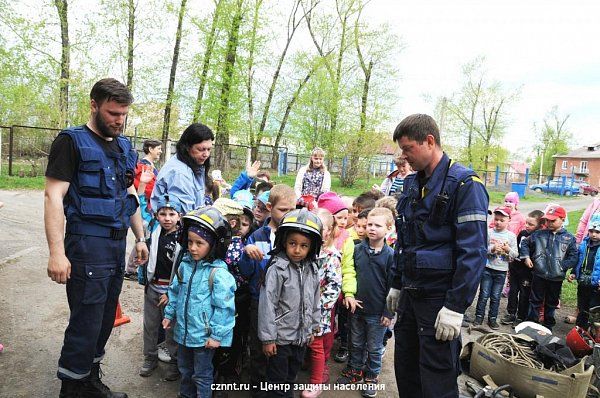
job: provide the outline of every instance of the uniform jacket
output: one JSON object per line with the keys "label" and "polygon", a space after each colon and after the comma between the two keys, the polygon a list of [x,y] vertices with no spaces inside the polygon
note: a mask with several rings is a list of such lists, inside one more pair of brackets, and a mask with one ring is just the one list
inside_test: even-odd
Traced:
{"label": "uniform jacket", "polygon": [[158,200],[166,194],[175,196],[181,201],[183,214],[197,208],[205,205],[205,187],[204,166],[201,166],[199,172],[195,173],[190,167],[178,159],[176,155],[169,159],[159,172],[152,194],[151,201],[151,208],[155,209],[158,204]]}
{"label": "uniform jacket", "polygon": [[[176,319],[176,325],[174,325],[174,341],[187,347],[204,347],[208,338],[219,341],[223,347],[231,346],[235,321],[235,310],[234,297],[236,286],[234,278],[228,271],[225,262],[219,259],[209,262],[202,260],[196,261],[186,252],[178,268],[177,275],[173,280],[169,288],[169,302],[165,309],[165,318],[171,320]],[[209,278],[212,268],[219,268],[214,274],[212,292],[209,286]]]}
{"label": "uniform jacket", "polygon": [[79,126],[64,130],[60,133],[69,135],[79,156],[79,160],[77,173],[72,180],[63,201],[64,210],[67,222],[67,233],[104,237],[111,237],[113,230],[127,230],[130,225],[130,216],[134,214],[138,204],[137,195],[127,194],[128,182],[128,176],[132,177],[137,161],[137,153],[132,148],[129,140],[121,136],[116,138],[122,153],[117,153],[106,151],[98,144],[89,129]]}
{"label": "uniform jacket", "polygon": [[522,239],[520,254],[523,259],[530,258],[534,264],[533,273],[540,278],[553,281],[560,281],[564,279],[567,270],[577,265],[578,257],[577,247],[574,236],[562,228],[555,233],[547,229],[539,230],[533,232],[528,239]]}
{"label": "uniform jacket", "polygon": [[[579,247],[579,253],[578,262],[574,270],[577,280],[581,283],[583,280],[582,265],[586,259],[590,241],[589,237],[586,237],[581,243]],[[600,286],[600,249],[598,249],[596,253],[594,261],[592,265],[591,284],[594,286]]]}
{"label": "uniform jacket", "polygon": [[[420,290],[427,297],[445,297],[444,307],[462,314],[473,301],[486,261],[487,247],[487,213],[489,199],[485,188],[474,172],[457,163],[450,164],[450,160],[445,153],[425,185],[420,188],[418,178],[423,172],[412,174],[406,177],[403,192],[400,196],[397,207],[398,213],[396,224],[398,239],[396,246],[396,273],[392,286],[397,289],[406,287]],[[434,211],[437,196],[442,190],[448,195],[447,205],[439,201],[438,211]],[[447,170],[445,186],[441,186]]]}
{"label": "uniform jacket", "polygon": [[291,262],[283,252],[273,256],[266,273],[264,286],[261,285],[258,315],[258,339],[264,343],[275,343],[279,345],[293,344],[302,346],[307,344],[310,335],[318,333],[321,315],[320,306],[320,296],[318,267],[316,261],[302,261],[301,265],[297,265]]}

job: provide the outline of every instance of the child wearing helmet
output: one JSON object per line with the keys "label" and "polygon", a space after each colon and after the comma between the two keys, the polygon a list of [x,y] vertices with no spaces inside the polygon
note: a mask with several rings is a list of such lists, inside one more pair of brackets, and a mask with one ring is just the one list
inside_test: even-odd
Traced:
{"label": "child wearing helmet", "polygon": [[[180,215],[182,208],[180,201],[175,197],[163,194],[157,202],[157,209],[154,220],[149,223],[154,226],[147,244],[149,248],[149,257],[147,263],[139,265],[137,274],[139,283],[145,286],[144,293],[143,334],[143,343],[144,362],[139,371],[140,376],[148,378],[158,366],[158,347],[161,324],[163,317],[163,310],[168,301],[167,295],[175,254],[179,248],[178,242],[180,234]],[[172,332],[168,331],[164,336],[165,346],[171,357],[165,378],[168,382],[179,379],[179,373],[176,360],[177,344],[174,342]]]}
{"label": "child wearing helmet", "polygon": [[310,382],[311,386],[302,392],[302,398],[311,398],[319,396],[322,391],[321,384],[329,383],[329,368],[327,364],[334,341],[334,307],[341,292],[342,277],[341,268],[341,253],[334,247],[334,233],[335,221],[333,215],[327,210],[322,208],[315,211],[323,226],[322,232],[323,244],[318,258],[320,287],[320,310],[321,314],[319,331],[315,335],[313,342],[309,346],[309,353],[311,360]]}
{"label": "child wearing helmet", "polygon": [[165,329],[171,328],[174,320],[174,340],[179,344],[177,357],[179,370],[181,375],[180,395],[184,397],[210,397],[213,380],[213,368],[212,361],[215,349],[221,346],[226,347],[231,346],[235,316],[234,292],[236,288],[235,279],[227,270],[227,265],[223,260],[231,238],[231,226],[215,207],[204,207],[187,213],[182,219],[183,227],[181,243],[182,250],[175,267],[175,276],[169,288],[169,300],[162,323]]}
{"label": "child wearing helmet", "polygon": [[316,215],[305,209],[297,209],[289,212],[283,217],[275,235],[275,243],[273,253],[266,270],[260,292],[258,319],[258,338],[262,342],[263,352],[267,359],[267,382],[281,386],[277,391],[271,391],[271,396],[291,396],[291,387],[303,362],[306,345],[311,343],[314,337],[319,331],[319,324],[321,317],[320,304],[319,273],[317,259],[322,242],[322,223]]}

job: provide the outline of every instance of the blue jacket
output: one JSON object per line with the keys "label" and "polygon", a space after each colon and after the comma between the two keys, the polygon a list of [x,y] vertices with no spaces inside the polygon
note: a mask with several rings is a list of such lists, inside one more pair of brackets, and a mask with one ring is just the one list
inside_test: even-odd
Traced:
{"label": "blue jacket", "polygon": [[234,182],[230,190],[230,197],[233,198],[234,194],[239,190],[249,189],[254,179],[249,177],[248,176],[246,171],[242,171],[238,177]]}
{"label": "blue jacket", "polygon": [[262,261],[256,261],[252,259],[244,252],[238,264],[239,271],[244,278],[249,279],[250,291],[252,298],[258,301],[260,293],[260,282],[263,277],[266,266],[270,258],[270,253],[273,248],[272,247],[270,237],[271,229],[267,223],[250,235],[245,245],[256,245],[264,254]]}
{"label": "blue jacket", "polygon": [[158,200],[166,194],[175,196],[181,201],[183,214],[197,208],[205,205],[205,187],[204,166],[200,166],[200,171],[196,173],[187,165],[179,160],[175,154],[163,167],[158,174],[151,198],[151,208],[156,209],[158,204]]}
{"label": "blue jacket", "polygon": [[[419,291],[420,297],[445,298],[444,307],[462,314],[473,301],[487,258],[487,214],[489,198],[484,185],[474,172],[457,163],[452,164],[445,153],[424,186],[420,188],[418,179],[422,172],[407,176],[404,183],[404,188],[397,205],[398,215],[396,222],[398,238],[396,246],[396,273],[392,285],[395,289],[406,288]],[[438,215],[435,219],[436,198],[442,192],[448,197],[445,204],[438,200]]]}
{"label": "blue jacket", "polygon": [[[236,285],[233,277],[228,271],[224,261],[217,259],[211,263],[203,260],[195,261],[187,252],[183,257],[178,269],[177,274],[169,288],[169,302],[165,309],[165,318],[171,320],[176,319],[176,325],[174,325],[174,341],[187,347],[204,347],[208,338],[219,341],[223,347],[231,346],[235,321],[235,305],[234,301]],[[213,268],[219,268],[214,274],[212,292],[209,286],[209,276]]]}
{"label": "blue jacket", "polygon": [[[580,283],[583,282],[582,266],[587,257],[590,240],[587,236],[581,243],[579,247],[579,259],[577,265],[574,270],[575,275]],[[592,264],[591,284],[594,286],[599,286],[600,282],[600,248],[597,249],[593,264]]]}
{"label": "blue jacket", "polygon": [[123,239],[130,224],[130,216],[135,213],[138,205],[137,197],[127,193],[128,183],[127,175],[133,176],[137,161],[137,153],[133,150],[129,140],[121,136],[116,138],[122,153],[117,153],[106,151],[98,144],[93,136],[93,132],[83,126],[69,128],[59,133],[69,135],[78,154],[79,160],[77,173],[72,179],[63,201],[64,210],[67,222],[67,233],[104,237],[113,237],[116,230],[120,230]]}
{"label": "blue jacket", "polygon": [[534,231],[528,238],[521,241],[520,254],[522,259],[531,258],[533,265],[533,274],[543,279],[554,281],[562,281],[567,270],[576,266],[579,258],[575,237],[563,228],[555,233],[547,229]]}
{"label": "blue jacket", "polygon": [[354,266],[356,271],[357,287],[357,291],[354,297],[358,300],[362,301],[362,309],[357,309],[361,313],[380,316],[383,315],[391,319],[393,316],[386,307],[386,297],[390,287],[394,262],[394,253],[393,249],[384,243],[382,250],[375,254],[371,254],[369,246],[368,238],[356,246],[354,252]]}

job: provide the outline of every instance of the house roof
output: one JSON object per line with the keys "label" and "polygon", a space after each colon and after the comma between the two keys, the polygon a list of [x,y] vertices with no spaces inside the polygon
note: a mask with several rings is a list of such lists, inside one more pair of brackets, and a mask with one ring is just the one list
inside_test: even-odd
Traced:
{"label": "house roof", "polygon": [[595,158],[600,158],[600,142],[592,144],[575,149],[566,154],[560,155],[555,155],[552,157],[559,158],[580,158],[584,159]]}

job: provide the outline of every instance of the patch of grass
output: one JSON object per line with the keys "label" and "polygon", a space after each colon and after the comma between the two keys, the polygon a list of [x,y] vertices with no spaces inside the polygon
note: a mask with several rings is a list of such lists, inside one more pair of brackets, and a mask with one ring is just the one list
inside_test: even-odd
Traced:
{"label": "patch of grass", "polygon": [[[567,305],[576,306],[577,302],[577,283],[570,283],[565,279],[563,283],[561,294],[561,302],[563,302]],[[579,221],[585,209],[580,210],[572,211],[568,213],[569,224],[566,228],[570,233],[575,234]],[[571,273],[569,272],[567,276]]]}
{"label": "patch of grass", "polygon": [[[520,198],[520,202],[530,202],[534,203],[541,202],[563,202],[575,199],[579,196],[564,196],[551,194],[539,193],[528,190],[525,197]],[[500,205],[504,203],[504,197],[508,191],[498,191],[488,188],[488,192],[490,200],[490,205]]]}
{"label": "patch of grass", "polygon": [[45,177],[41,176],[37,177],[20,177],[16,176],[0,175],[0,189],[13,190],[43,190],[45,183]]}

